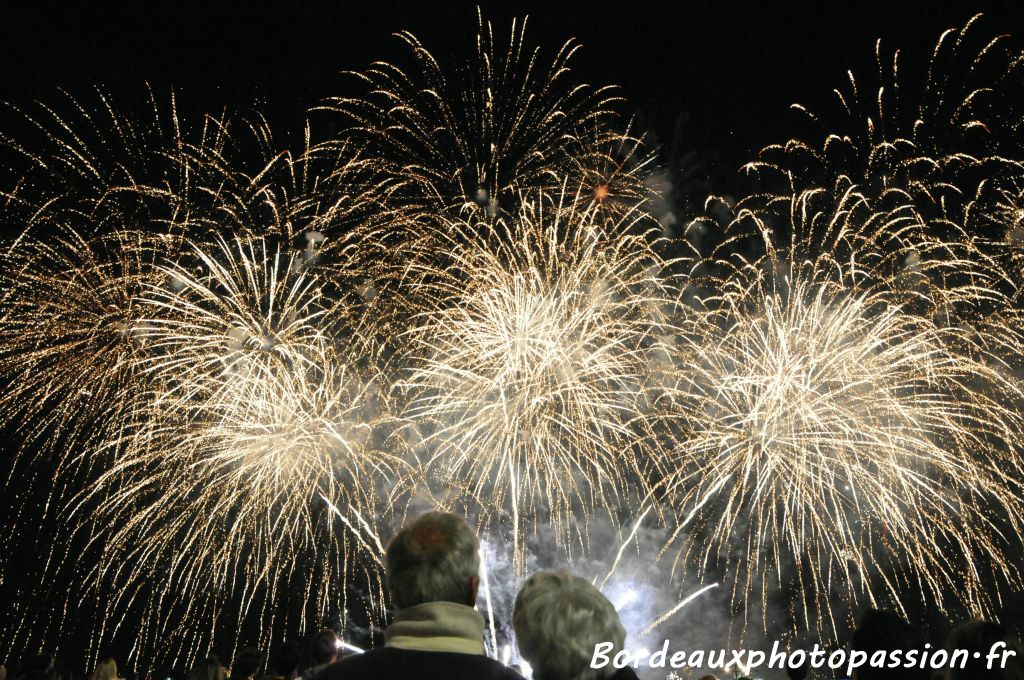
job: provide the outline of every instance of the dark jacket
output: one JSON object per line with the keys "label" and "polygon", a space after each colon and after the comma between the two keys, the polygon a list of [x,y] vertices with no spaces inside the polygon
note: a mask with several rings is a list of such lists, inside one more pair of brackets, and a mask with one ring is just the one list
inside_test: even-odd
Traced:
{"label": "dark jacket", "polygon": [[638,677],[635,671],[632,667],[628,666],[618,670],[607,680],[638,680]]}
{"label": "dark jacket", "polygon": [[[633,667],[627,666],[621,669],[613,669],[614,673],[609,676],[605,676],[605,680],[639,680],[639,679]],[[534,680],[538,680],[538,677],[535,673]]]}
{"label": "dark jacket", "polygon": [[316,676],[315,680],[523,680],[519,674],[500,663],[485,656],[450,652],[431,652],[402,649],[391,647],[382,647],[360,654],[353,655],[326,667]]}

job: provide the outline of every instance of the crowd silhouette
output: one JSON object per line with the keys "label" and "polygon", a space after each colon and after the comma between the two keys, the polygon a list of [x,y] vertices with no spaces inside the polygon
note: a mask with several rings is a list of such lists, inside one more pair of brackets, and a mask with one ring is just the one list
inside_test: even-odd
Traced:
{"label": "crowd silhouette", "polygon": [[[215,654],[202,659],[185,675],[185,680],[401,680],[412,678],[464,680],[522,680],[524,675],[540,680],[638,680],[632,666],[592,668],[595,645],[611,645],[609,656],[625,648],[627,633],[613,605],[590,581],[566,571],[539,571],[525,580],[515,600],[513,624],[522,664],[504,665],[486,654],[483,616],[475,608],[480,581],[479,542],[464,520],[450,513],[427,512],[403,526],[388,545],[385,555],[387,584],[393,604],[393,621],[384,632],[384,644],[365,652],[341,653],[341,640],[335,632],[326,628],[305,641],[287,640],[266,652],[254,646],[241,647],[227,666]],[[898,650],[959,649],[964,661],[942,669],[864,666],[853,670],[852,680],[1024,680],[1024,648],[1011,628],[992,621],[971,620],[954,627],[944,644],[933,646],[920,629],[894,612],[870,609],[862,615],[846,649],[870,657]],[[73,673],[58,669],[51,654],[40,653],[17,664],[10,680],[74,680]],[[845,670],[812,669],[805,663],[799,666],[752,673],[752,677],[818,680],[848,678]],[[692,674],[670,669],[650,669],[651,676],[684,680],[722,680],[738,678],[741,674]],[[95,664],[87,680],[120,680],[116,659],[107,657]],[[0,680],[8,680],[8,669],[0,664]]]}

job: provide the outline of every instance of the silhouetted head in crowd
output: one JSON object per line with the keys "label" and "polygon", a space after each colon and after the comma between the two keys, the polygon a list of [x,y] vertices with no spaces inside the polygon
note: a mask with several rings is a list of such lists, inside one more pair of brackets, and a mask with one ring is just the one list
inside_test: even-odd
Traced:
{"label": "silhouetted head in crowd", "polygon": [[337,658],[338,654],[338,638],[335,632],[329,629],[323,629],[313,639],[311,645],[311,656],[315,665],[320,665],[334,662]]}
{"label": "silhouetted head in crowd", "polygon": [[251,647],[243,647],[237,654],[232,668],[230,677],[234,680],[242,680],[255,676],[262,666],[264,661],[263,654],[257,648]]}
{"label": "silhouetted head in crowd", "polygon": [[806,680],[809,670],[807,662],[798,667],[794,668],[787,668],[786,671],[787,678],[791,680]]}
{"label": "silhouetted head in crowd", "polygon": [[394,606],[399,610],[430,602],[450,602],[474,607],[479,583],[479,545],[475,535],[462,518],[450,513],[428,512],[407,524],[393,537],[386,550],[386,563],[387,581]]}
{"label": "silhouetted head in crowd", "polygon": [[607,653],[610,658],[625,645],[625,630],[613,605],[595,586],[585,579],[565,571],[543,571],[534,574],[525,581],[516,598],[513,616],[513,623],[520,654],[531,664],[534,679],[543,680],[587,680],[612,676],[617,670],[610,664],[600,669],[591,669],[591,663],[597,644],[611,642],[613,646]]}
{"label": "silhouetted head in crowd", "polygon": [[[888,653],[898,649],[905,653],[910,650],[924,651],[926,641],[922,633],[894,612],[870,609],[862,615],[850,645],[851,649],[866,652],[870,661],[871,655],[881,651]],[[931,680],[931,671],[926,669],[886,668],[869,667],[865,665],[853,671],[855,680]]]}
{"label": "silhouetted head in crowd", "polygon": [[[1005,627],[997,623],[978,620],[971,620],[959,625],[952,630],[948,637],[946,648],[952,655],[955,650],[968,650],[967,659],[963,669],[949,668],[946,677],[950,680],[1024,680],[1024,652],[1018,639]],[[993,654],[993,668],[989,668],[989,654]],[[974,657],[975,652],[979,654],[978,658]]]}
{"label": "silhouetted head in crowd", "polygon": [[385,551],[385,571],[394,609],[393,619],[384,632],[384,644],[361,654],[353,654],[308,676],[302,680],[406,680],[410,678],[445,678],[451,680],[522,680],[521,676],[486,653],[484,616],[474,608],[479,582],[479,543],[464,520],[452,514],[430,511],[410,521],[397,532]]}
{"label": "silhouetted head in crowd", "polygon": [[95,668],[90,676],[90,680],[117,680],[118,676],[118,672],[115,659],[108,657],[101,661]]}
{"label": "silhouetted head in crowd", "polygon": [[269,661],[271,668],[275,675],[287,678],[295,672],[299,665],[301,658],[301,650],[299,644],[294,641],[286,641],[274,648],[271,652],[269,657]]}
{"label": "silhouetted head in crowd", "polygon": [[28,669],[31,673],[40,674],[51,673],[54,669],[54,659],[52,655],[44,652],[36,655],[28,662]]}
{"label": "silhouetted head in crowd", "polygon": [[226,680],[227,673],[218,656],[214,655],[210,655],[204,660],[192,668],[188,675],[188,680]]}

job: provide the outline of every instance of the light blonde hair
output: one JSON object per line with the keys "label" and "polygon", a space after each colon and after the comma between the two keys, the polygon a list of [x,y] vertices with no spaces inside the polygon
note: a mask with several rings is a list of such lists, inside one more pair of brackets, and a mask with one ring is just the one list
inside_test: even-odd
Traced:
{"label": "light blonde hair", "polygon": [[520,653],[532,665],[535,680],[594,680],[613,674],[616,669],[608,667],[600,670],[591,669],[590,664],[595,645],[602,642],[611,642],[615,651],[623,649],[626,632],[612,603],[589,581],[566,571],[541,571],[528,578],[518,593],[514,607],[513,624]]}
{"label": "light blonde hair", "polygon": [[90,676],[90,680],[118,680],[118,675],[117,665],[115,659],[109,657],[100,661]]}

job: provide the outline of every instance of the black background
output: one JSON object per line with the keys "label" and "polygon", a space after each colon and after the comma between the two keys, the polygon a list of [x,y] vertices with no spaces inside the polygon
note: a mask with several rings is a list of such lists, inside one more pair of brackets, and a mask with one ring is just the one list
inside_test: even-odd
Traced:
{"label": "black background", "polygon": [[[529,16],[528,37],[551,50],[572,36],[584,46],[573,62],[579,79],[595,84],[618,84],[628,102],[622,113],[637,115],[643,128],[678,153],[693,149],[714,160],[723,180],[762,146],[789,137],[795,117],[788,107],[796,101],[815,107],[825,103],[850,69],[861,74],[872,68],[875,39],[904,50],[905,69],[920,68],[941,32],[983,11],[988,34],[1021,32],[1024,27],[1024,4],[1013,0],[982,2],[945,1],[777,2],[693,1],[608,3],[552,0],[537,2],[482,2],[483,13],[504,33],[513,17]],[[257,106],[280,131],[299,125],[306,108],[352,85],[340,73],[365,68],[373,60],[393,58],[401,46],[390,34],[408,28],[438,55],[466,53],[476,29],[476,2],[211,3],[142,2],[119,5],[91,4],[4,3],[0,10],[0,98],[18,105],[54,98],[57,86],[79,95],[100,84],[122,102],[142,99],[144,82],[161,94],[174,89],[185,114]]]}

